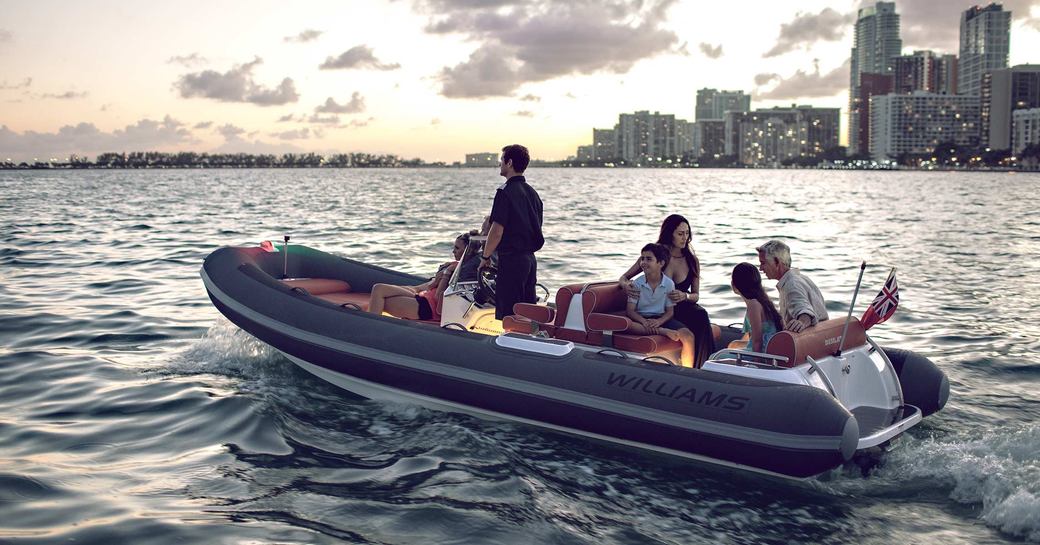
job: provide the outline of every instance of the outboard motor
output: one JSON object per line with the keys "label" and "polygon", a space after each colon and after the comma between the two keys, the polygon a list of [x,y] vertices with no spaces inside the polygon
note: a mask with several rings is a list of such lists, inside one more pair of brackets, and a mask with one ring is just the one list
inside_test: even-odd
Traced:
{"label": "outboard motor", "polygon": [[924,417],[941,410],[945,405],[949,396],[949,381],[945,374],[929,359],[912,351],[894,348],[880,347],[891,362],[899,378],[905,403],[919,407]]}

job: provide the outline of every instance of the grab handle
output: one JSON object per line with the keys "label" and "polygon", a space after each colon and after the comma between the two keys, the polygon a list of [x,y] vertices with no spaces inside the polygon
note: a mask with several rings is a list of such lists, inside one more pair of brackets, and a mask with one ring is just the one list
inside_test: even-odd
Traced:
{"label": "grab handle", "polygon": [[662,356],[655,356],[644,357],[641,361],[645,362],[662,364],[670,366],[678,366],[674,362]]}

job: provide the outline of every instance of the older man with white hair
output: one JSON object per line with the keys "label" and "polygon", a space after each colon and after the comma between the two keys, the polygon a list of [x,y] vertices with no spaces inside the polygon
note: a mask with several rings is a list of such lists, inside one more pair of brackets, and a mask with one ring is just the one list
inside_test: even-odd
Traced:
{"label": "older man with white hair", "polygon": [[779,293],[779,311],[783,320],[785,329],[794,332],[799,332],[820,322],[829,319],[822,294],[813,281],[796,269],[791,268],[790,248],[783,242],[778,240],[771,240],[757,248],[761,271],[770,279],[778,280],[777,286]]}

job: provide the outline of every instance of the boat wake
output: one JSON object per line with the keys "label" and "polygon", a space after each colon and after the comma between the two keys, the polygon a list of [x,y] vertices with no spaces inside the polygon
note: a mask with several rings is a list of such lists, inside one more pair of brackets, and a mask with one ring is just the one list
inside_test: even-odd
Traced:
{"label": "boat wake", "polygon": [[287,368],[285,358],[275,349],[253,337],[221,316],[199,340],[181,354],[172,371],[186,374],[209,373],[238,377],[255,377],[258,367],[275,372],[280,368]]}
{"label": "boat wake", "polygon": [[906,433],[890,452],[885,453],[883,461],[866,480],[850,475],[822,485],[839,494],[897,497],[910,495],[923,496],[941,494],[960,505],[969,506],[986,525],[1013,536],[1040,543],[1040,425],[1034,424],[994,430],[983,435],[969,438],[955,435],[921,438]]}
{"label": "boat wake", "polygon": [[927,439],[909,443],[905,449],[893,453],[894,457],[882,473],[886,478],[898,481],[908,479],[929,479],[952,486],[949,498],[963,504],[982,504],[981,518],[988,525],[1007,533],[1034,541],[1040,541],[1040,425],[1033,424],[1012,429],[995,430],[980,437],[969,439],[946,438],[941,440]]}

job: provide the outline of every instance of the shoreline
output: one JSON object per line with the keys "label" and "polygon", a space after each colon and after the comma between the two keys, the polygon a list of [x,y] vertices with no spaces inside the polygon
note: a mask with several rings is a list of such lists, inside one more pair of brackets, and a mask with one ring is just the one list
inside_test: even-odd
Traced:
{"label": "shoreline", "polygon": [[[444,164],[373,165],[357,166],[326,165],[278,166],[239,165],[191,165],[181,166],[159,165],[91,165],[60,163],[38,163],[31,165],[23,163],[18,165],[8,164],[0,164],[0,171],[55,170],[65,171],[76,170],[283,170],[361,169],[383,170],[390,169],[443,169],[476,170],[494,168],[489,166],[448,165]],[[808,166],[784,165],[757,165],[722,166],[678,165],[666,166],[616,165],[612,166],[594,165],[578,165],[547,162],[530,166],[537,168],[583,169],[666,170],[708,169],[743,170],[838,170],[861,171],[926,171],[949,172],[1016,172],[1031,173],[1040,172],[1040,166],[998,167],[962,167],[940,166],[917,167],[900,165],[890,166],[871,166],[827,165]]]}

